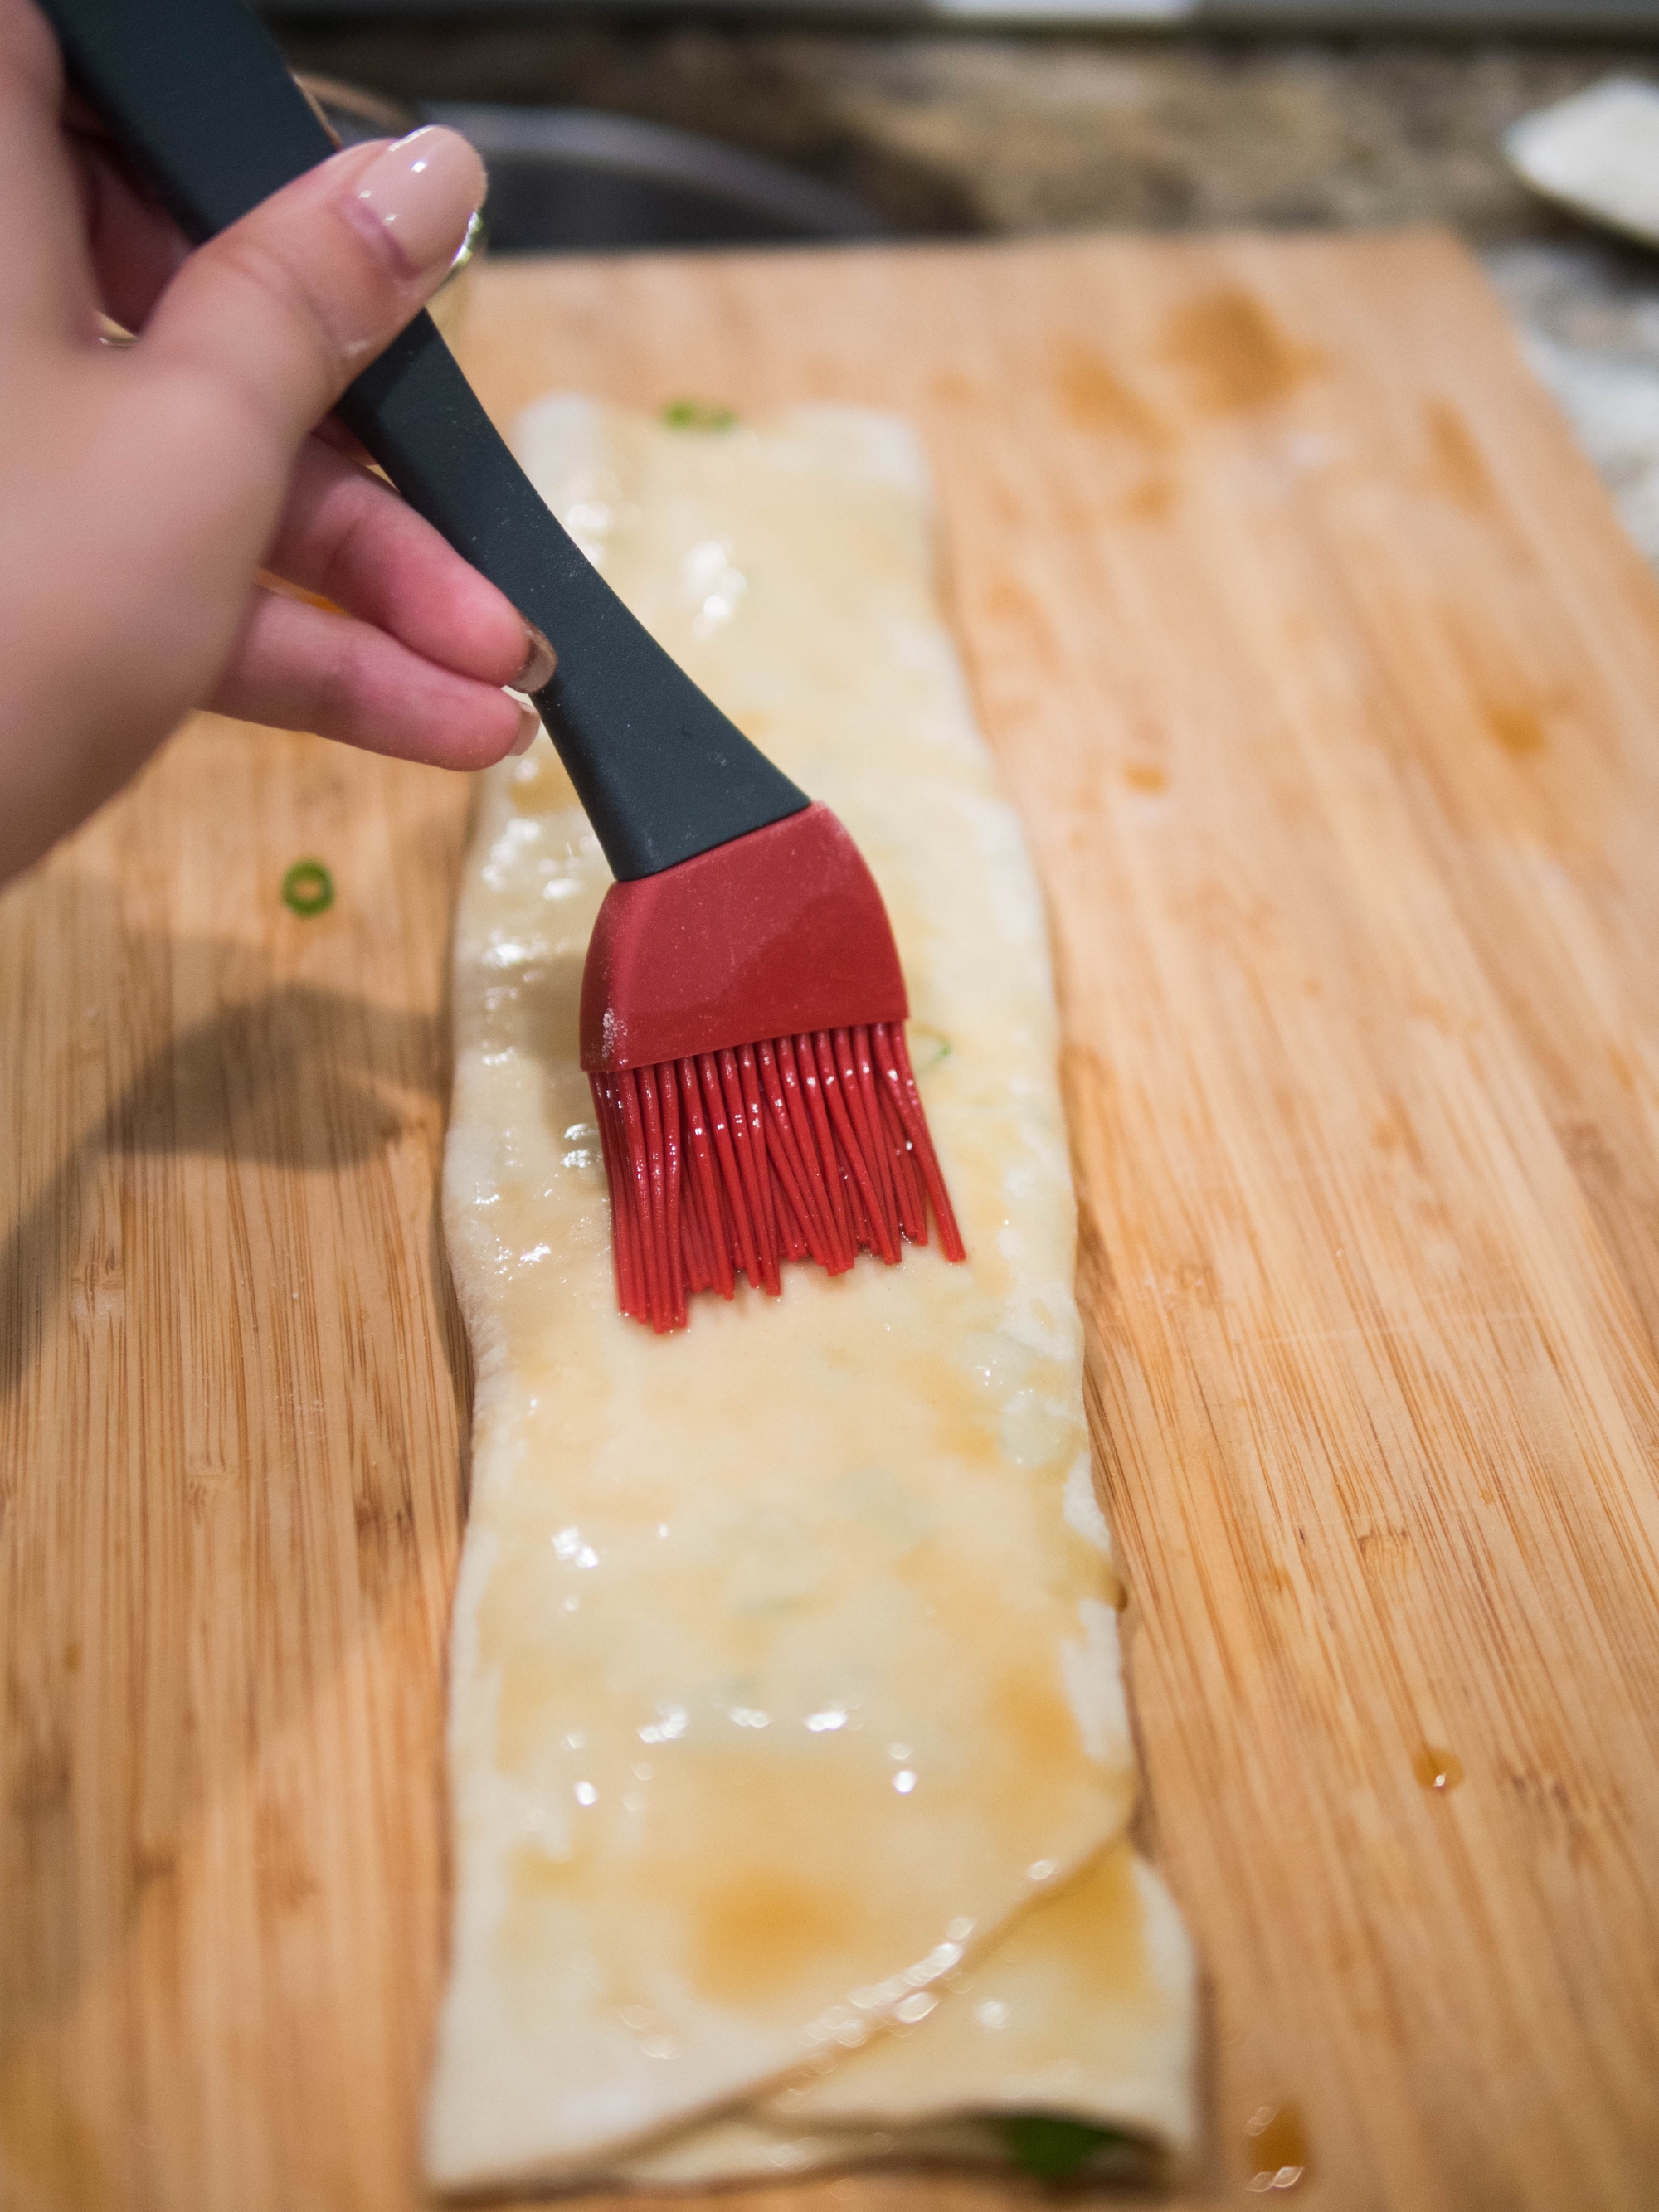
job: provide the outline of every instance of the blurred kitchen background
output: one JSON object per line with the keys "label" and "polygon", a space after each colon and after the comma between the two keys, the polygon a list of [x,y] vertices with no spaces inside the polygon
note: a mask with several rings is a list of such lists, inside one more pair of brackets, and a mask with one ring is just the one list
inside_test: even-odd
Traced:
{"label": "blurred kitchen background", "polygon": [[642,0],[588,7],[480,0],[316,0],[262,9],[295,69],[388,102],[362,127],[392,127],[405,113],[455,122],[478,143],[491,167],[490,250],[564,252],[947,235],[1007,235],[1090,228],[1356,227],[1442,222],[1479,252],[1521,328],[1535,367],[1559,395],[1648,556],[1659,563],[1659,252],[1540,198],[1505,158],[1504,137],[1519,119],[1613,77],[1659,86],[1659,0],[763,0],[744,8]]}

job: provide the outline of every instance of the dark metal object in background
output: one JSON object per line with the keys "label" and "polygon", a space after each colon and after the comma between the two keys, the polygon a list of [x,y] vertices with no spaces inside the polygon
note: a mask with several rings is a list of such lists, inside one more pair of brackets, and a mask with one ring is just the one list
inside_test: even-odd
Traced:
{"label": "dark metal object in background", "polygon": [[485,160],[490,180],[486,216],[490,252],[594,251],[872,239],[892,234],[889,226],[860,200],[830,185],[719,142],[661,125],[574,108],[439,102],[424,103],[427,119],[453,127],[468,137]]}
{"label": "dark metal object in background", "polygon": [[529,252],[608,252],[881,238],[894,235],[892,227],[860,200],[837,187],[713,139],[666,126],[576,108],[429,101],[416,107],[325,77],[306,74],[301,83],[342,144],[407,131],[421,119],[449,125],[468,137],[485,160],[489,173],[487,233],[491,253]]}

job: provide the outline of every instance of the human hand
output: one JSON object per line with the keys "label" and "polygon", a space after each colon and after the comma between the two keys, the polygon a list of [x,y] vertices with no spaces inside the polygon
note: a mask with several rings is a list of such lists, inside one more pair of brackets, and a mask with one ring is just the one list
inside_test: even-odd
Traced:
{"label": "human hand", "polygon": [[[9,276],[0,301],[0,882],[29,863],[133,775],[185,714],[198,705],[454,769],[488,765],[533,732],[534,717],[499,687],[538,688],[552,671],[548,648],[502,596],[348,452],[324,418],[350,380],[439,289],[485,189],[482,163],[463,138],[441,129],[340,152],[195,252],[129,179],[96,126],[64,94],[56,41],[29,0],[0,0],[0,204],[7,212]],[[338,614],[256,585],[260,566],[345,610]],[[100,338],[99,309],[139,335],[124,348]]]}

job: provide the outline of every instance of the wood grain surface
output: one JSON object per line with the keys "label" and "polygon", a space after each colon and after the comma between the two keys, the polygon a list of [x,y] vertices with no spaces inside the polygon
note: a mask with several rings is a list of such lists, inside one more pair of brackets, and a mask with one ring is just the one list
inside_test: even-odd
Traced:
{"label": "wood grain surface", "polygon": [[[637,402],[851,400],[914,417],[936,468],[949,595],[981,714],[1027,822],[1052,908],[1082,1209],[1092,1418],[1133,1605],[1131,1655],[1152,1846],[1181,1898],[1206,1968],[1210,2154],[1185,2205],[1235,2203],[1304,2138],[1300,2200],[1338,2212],[1558,2212],[1659,2203],[1659,595],[1462,252],[1422,234],[1364,240],[1136,242],[503,265],[483,272],[463,350],[499,416],[557,385]],[[439,776],[204,720],[117,806],[0,902],[0,2203],[153,2212],[406,2211],[442,1942],[441,1637],[465,1486],[465,1376],[434,1215],[445,1085],[444,949],[467,794]],[[890,2176],[755,2193],[767,2212],[988,2212],[1017,2190]],[[313,852],[337,872],[335,908],[304,922],[279,903],[283,867]]]}

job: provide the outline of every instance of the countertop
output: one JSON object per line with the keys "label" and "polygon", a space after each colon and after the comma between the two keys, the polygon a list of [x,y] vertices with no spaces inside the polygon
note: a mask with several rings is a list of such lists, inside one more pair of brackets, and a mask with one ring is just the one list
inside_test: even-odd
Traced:
{"label": "countertop", "polygon": [[843,185],[908,234],[1033,234],[1085,228],[1361,228],[1443,222],[1476,246],[1522,332],[1533,366],[1555,392],[1649,557],[1659,562],[1659,260],[1612,243],[1543,206],[1510,173],[1498,149],[1503,131],[1520,115],[1614,72],[1659,76],[1659,49],[1601,40],[1261,40],[929,32],[563,19],[535,22],[508,15],[459,20],[277,18],[278,33],[295,64],[401,95],[586,106],[707,133]]}
{"label": "countertop", "polygon": [[1609,71],[1659,67],[1659,54],[1619,43],[1280,40],[902,32],[513,18],[337,22],[295,17],[276,23],[289,55],[301,65],[403,95],[591,106],[713,135],[844,185],[906,230],[1012,234],[1097,228],[1371,227],[1443,220],[1483,244],[1555,229],[1495,150],[1503,129],[1528,109],[1564,96]]}
{"label": "countertop", "polygon": [[520,19],[279,21],[279,34],[296,64],[403,95],[586,106],[709,134],[846,186],[906,232],[1018,234],[1099,228],[1352,228],[1445,222],[1478,248],[1525,339],[1529,359],[1562,404],[1647,557],[1659,562],[1659,264],[1547,210],[1510,172],[1498,148],[1512,119],[1611,73],[1659,74],[1659,49],[1592,40],[1246,40],[961,33],[579,20],[530,23]]}

